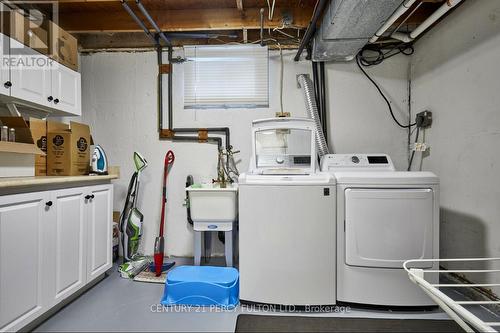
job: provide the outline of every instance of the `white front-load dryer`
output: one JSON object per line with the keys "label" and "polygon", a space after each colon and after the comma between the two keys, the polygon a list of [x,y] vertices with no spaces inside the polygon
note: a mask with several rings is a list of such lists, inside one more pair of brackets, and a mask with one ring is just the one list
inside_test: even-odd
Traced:
{"label": "white front-load dryer", "polygon": [[[323,159],[322,170],[331,172],[337,180],[337,300],[345,302],[386,306],[429,306],[435,304],[421,289],[410,281],[402,266],[404,261],[411,259],[437,259],[439,255],[439,178],[431,172],[399,172],[394,170],[389,156],[381,154],[374,155],[352,154],[350,155],[328,155]],[[434,283],[437,276],[425,277]],[[434,268],[431,262],[430,266],[418,266],[422,268]]]}

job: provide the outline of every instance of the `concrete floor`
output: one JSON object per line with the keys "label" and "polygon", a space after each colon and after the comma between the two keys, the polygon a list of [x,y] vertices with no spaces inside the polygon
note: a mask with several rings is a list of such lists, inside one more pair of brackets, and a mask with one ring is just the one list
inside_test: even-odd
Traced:
{"label": "concrete floor", "polygon": [[[169,310],[158,312],[157,307],[163,294],[164,286],[159,284],[152,284],[135,282],[121,278],[115,266],[109,276],[44,322],[33,331],[38,332],[87,331],[214,331],[234,332],[237,316],[242,313],[275,315],[277,312],[267,312],[244,306],[240,306],[233,310],[223,311],[218,309],[202,308],[162,308]],[[301,314],[280,312],[279,315],[292,315],[375,318],[388,318],[437,319],[448,319],[447,315],[439,310],[422,312],[370,310],[352,308],[348,313]],[[177,265],[191,264],[192,260],[180,258],[175,258]]]}

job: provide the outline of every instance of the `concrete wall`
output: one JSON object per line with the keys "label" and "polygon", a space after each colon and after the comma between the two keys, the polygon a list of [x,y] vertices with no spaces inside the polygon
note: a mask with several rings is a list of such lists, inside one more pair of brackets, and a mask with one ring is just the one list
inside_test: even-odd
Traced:
{"label": "concrete wall", "polygon": [[[156,126],[156,60],[154,52],[142,53],[98,53],[81,57],[83,99],[83,121],[90,123],[95,141],[105,148],[111,165],[120,165],[122,178],[115,182],[114,210],[121,210],[126,193],[128,181],[133,170],[132,153],[136,150],[142,153],[150,162],[142,178],[142,187],[139,205],[145,216],[144,236],[145,252],[151,254],[158,227],[160,211],[161,181],[164,154],[171,148],[176,154],[175,164],[169,177],[166,233],[167,251],[168,255],[183,256],[193,255],[192,232],[186,221],[186,212],[183,206],[185,178],[191,173],[197,181],[209,181],[216,176],[216,146],[194,143],[172,143],[168,141],[159,141]],[[375,89],[360,73],[354,64],[327,65],[329,101],[330,140],[337,152],[384,152],[390,154],[399,168],[406,169],[406,132],[398,128],[392,121],[383,102]],[[178,127],[230,126],[233,146],[241,150],[239,168],[241,172],[247,170],[251,149],[250,126],[252,119],[272,117],[279,108],[279,53],[270,52],[270,90],[271,101],[269,109],[183,110],[182,81],[182,64],[174,67],[174,124]],[[405,57],[396,57],[370,71],[381,84],[393,102],[396,113],[403,121],[407,122],[407,76],[409,59]],[[302,91],[297,88],[295,76],[299,73],[311,73],[310,62],[292,62],[294,52],[286,51],[284,55],[285,60],[284,109],[296,117],[306,116]]]}
{"label": "concrete wall", "polygon": [[[416,52],[412,60],[412,89],[413,113],[428,109],[434,112],[434,125],[425,132],[425,140],[431,147],[430,153],[422,159],[418,158],[415,167],[436,172],[441,178],[441,258],[464,257],[500,257],[500,249],[498,238],[500,231],[500,153],[500,95],[499,91],[500,69],[500,0],[468,0],[415,44]],[[477,282],[477,277],[469,277]]]}

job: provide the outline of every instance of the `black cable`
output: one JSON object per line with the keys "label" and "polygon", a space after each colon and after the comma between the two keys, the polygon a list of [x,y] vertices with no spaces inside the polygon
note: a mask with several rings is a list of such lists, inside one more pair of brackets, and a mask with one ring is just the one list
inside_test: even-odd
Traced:
{"label": "black cable", "polygon": [[[402,45],[398,45],[393,47],[385,52],[381,49],[364,48],[360,52],[360,61],[362,65],[366,67],[371,66],[379,65],[384,61],[399,54],[403,54],[409,56],[414,53],[414,47],[410,44],[404,44]],[[374,52],[377,54],[371,57],[365,55],[366,51]]]}
{"label": "black cable", "polygon": [[[407,171],[411,171],[411,169],[415,154],[415,152],[417,151],[413,150],[410,158]],[[418,141],[420,131],[420,129],[418,126],[416,130],[415,145]]]}
{"label": "black cable", "polygon": [[399,127],[404,128],[409,128],[416,125],[416,123],[413,123],[408,125],[404,125],[399,122],[395,116],[390,102],[378,85],[367,73],[363,68],[361,62],[362,52],[364,51],[361,51],[356,57],[356,62],[359,68],[366,77],[371,81],[387,104],[390,114],[394,121]]}

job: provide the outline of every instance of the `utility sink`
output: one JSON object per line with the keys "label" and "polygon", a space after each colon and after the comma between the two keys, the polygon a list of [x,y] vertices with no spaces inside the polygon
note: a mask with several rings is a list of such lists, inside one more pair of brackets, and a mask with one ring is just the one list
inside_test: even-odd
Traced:
{"label": "utility sink", "polygon": [[237,184],[227,184],[227,188],[222,188],[217,184],[210,184],[194,184],[185,189],[189,194],[189,205],[191,213],[191,218],[195,223],[204,222],[233,222],[237,220],[238,212],[238,188]]}

